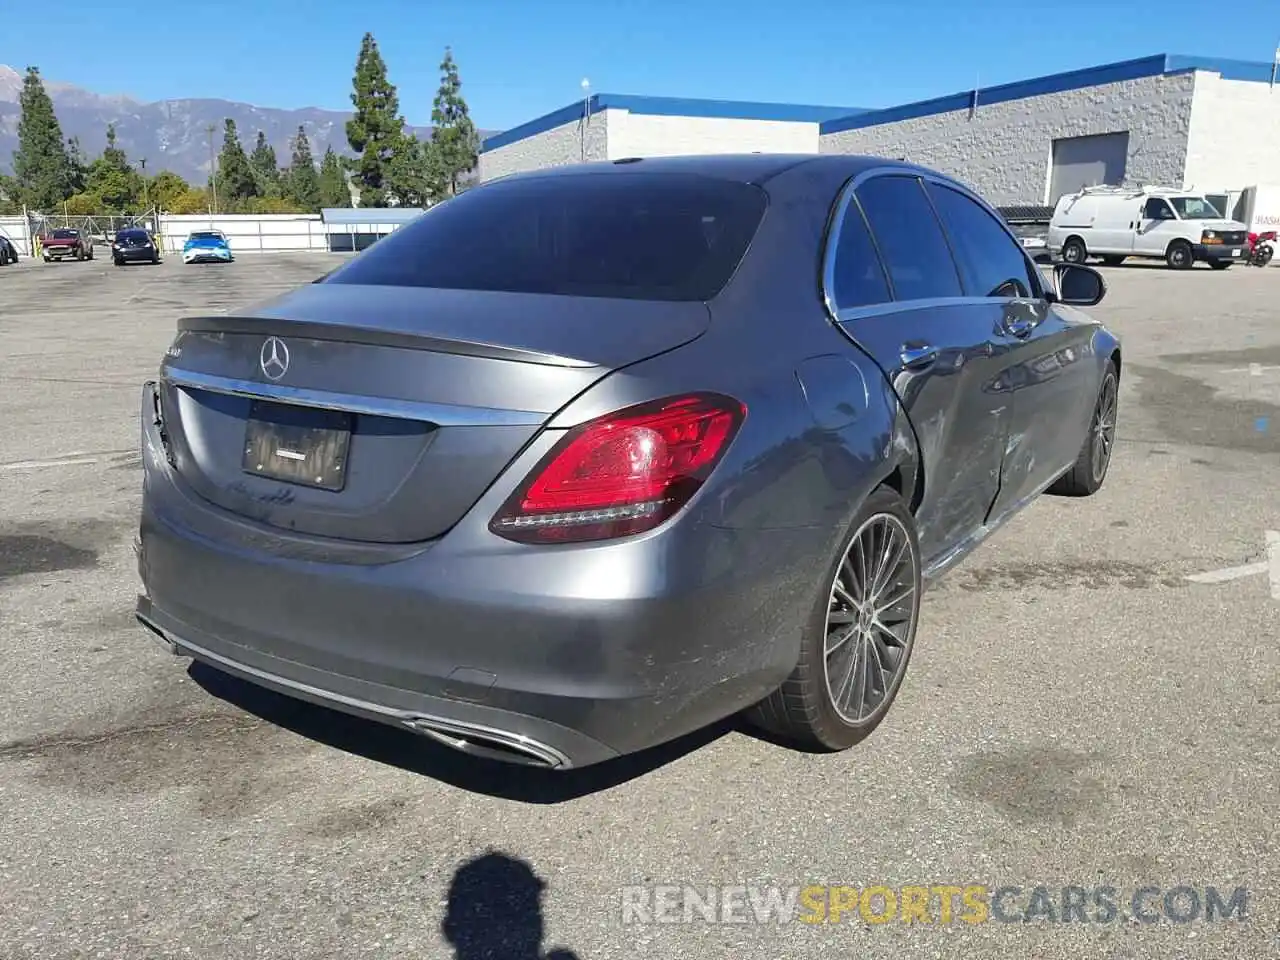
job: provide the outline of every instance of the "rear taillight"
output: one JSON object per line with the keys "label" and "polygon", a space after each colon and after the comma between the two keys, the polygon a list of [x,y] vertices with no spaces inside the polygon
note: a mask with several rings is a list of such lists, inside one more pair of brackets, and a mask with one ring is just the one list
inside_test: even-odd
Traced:
{"label": "rear taillight", "polygon": [[608,539],[640,533],[660,525],[687,503],[720,461],[747,415],[744,404],[719,394],[693,394],[632,406],[574,428],[547,454],[491,521],[490,530],[501,537],[525,543],[566,543]]}

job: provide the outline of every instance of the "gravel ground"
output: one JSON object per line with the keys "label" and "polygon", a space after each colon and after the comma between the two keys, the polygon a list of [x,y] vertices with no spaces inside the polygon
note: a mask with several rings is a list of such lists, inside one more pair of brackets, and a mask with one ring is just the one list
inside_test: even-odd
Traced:
{"label": "gravel ground", "polygon": [[[229,309],[312,279],[336,261],[316,255],[247,255],[227,267],[23,263],[0,270],[0,957],[530,958],[559,947],[584,960],[868,956],[1004,958],[1280,957],[1280,771],[1280,585],[1269,584],[1265,531],[1280,531],[1280,270],[1107,268],[1110,296],[1096,311],[1125,339],[1120,438],[1107,487],[1088,501],[1041,499],[930,593],[909,678],[886,724],[862,746],[838,757],[796,754],[729,722],[647,755],[562,776],[477,763],[402,733],[275,697],[168,655],[132,621],[136,579],[131,546],[140,494],[137,414],[140,382],[153,373],[180,313]],[[813,884],[839,885],[840,922],[780,924],[744,908],[750,923],[709,922],[695,910],[623,917],[624,896],[656,909],[658,884],[751,888],[754,897]],[[859,889],[907,885],[1010,887],[988,922],[970,923],[958,907],[950,922],[867,922],[882,900],[851,908]],[[1162,895],[1184,885],[1202,899],[1247,889],[1247,916],[1184,921],[1191,894]],[[1248,576],[1201,584],[1187,576],[1246,565]],[[1115,918],[1098,905],[1099,887],[1114,887]],[[1133,915],[1133,892],[1155,887],[1141,898],[1153,922]],[[1062,906],[1083,888],[1085,919]]]}

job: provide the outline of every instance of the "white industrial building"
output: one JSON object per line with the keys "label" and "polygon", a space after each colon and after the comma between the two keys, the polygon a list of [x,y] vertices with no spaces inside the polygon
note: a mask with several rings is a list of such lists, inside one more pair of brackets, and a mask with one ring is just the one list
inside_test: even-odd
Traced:
{"label": "white industrial building", "polygon": [[1095,183],[1156,183],[1191,187],[1204,194],[1228,197],[1230,206],[1246,185],[1280,182],[1280,89],[1276,89],[1272,64],[1162,54],[876,110],[597,95],[484,141],[479,173],[483,181],[518,171],[573,162],[688,153],[761,152],[860,153],[910,160],[958,177],[997,205],[1050,204],[1064,192]]}
{"label": "white industrial building", "polygon": [[520,171],[581,162],[670,155],[737,152],[818,153],[820,123],[859,113],[855,108],[598,94],[484,140],[479,160],[479,179],[486,181]]}

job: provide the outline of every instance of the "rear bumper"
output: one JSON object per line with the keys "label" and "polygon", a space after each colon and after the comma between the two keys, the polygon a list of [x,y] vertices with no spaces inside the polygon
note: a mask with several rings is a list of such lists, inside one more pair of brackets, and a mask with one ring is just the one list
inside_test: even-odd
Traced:
{"label": "rear bumper", "polygon": [[113,251],[113,255],[115,259],[127,262],[132,261],[145,261],[149,262],[154,259],[158,259],[160,255],[158,251],[152,249],[138,248],[127,248]]}
{"label": "rear bumper", "polygon": [[144,428],[144,490],[138,566],[145,590],[137,605],[138,618],[182,654],[279,692],[444,739],[502,748],[488,754],[558,768],[585,766],[666,742],[737,712],[775,689],[793,668],[827,534],[812,528],[747,533],[676,521],[655,534],[605,546],[536,548],[510,544],[486,533],[484,521],[507,493],[500,482],[450,534],[429,544],[368,549],[292,536],[222,510],[198,497],[164,460],[153,428]]}

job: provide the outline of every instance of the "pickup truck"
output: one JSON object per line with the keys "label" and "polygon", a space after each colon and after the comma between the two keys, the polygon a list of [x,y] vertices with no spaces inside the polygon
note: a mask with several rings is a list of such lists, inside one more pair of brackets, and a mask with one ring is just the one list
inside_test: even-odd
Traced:
{"label": "pickup truck", "polygon": [[41,236],[40,243],[43,261],[48,262],[70,258],[78,260],[93,260],[93,247],[92,238],[84,235],[77,229],[59,228]]}

